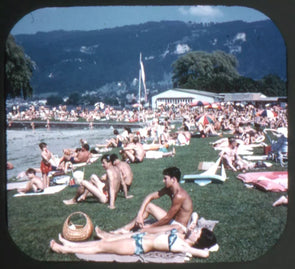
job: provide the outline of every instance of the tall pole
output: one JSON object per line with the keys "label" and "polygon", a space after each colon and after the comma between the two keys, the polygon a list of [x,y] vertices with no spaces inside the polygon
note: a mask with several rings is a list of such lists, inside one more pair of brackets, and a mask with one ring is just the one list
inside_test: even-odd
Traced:
{"label": "tall pole", "polygon": [[142,55],[140,52],[139,67],[140,65],[139,72],[139,82],[138,97],[138,102],[140,105],[141,101],[141,79],[142,75],[141,71],[142,73],[141,67],[141,63]]}

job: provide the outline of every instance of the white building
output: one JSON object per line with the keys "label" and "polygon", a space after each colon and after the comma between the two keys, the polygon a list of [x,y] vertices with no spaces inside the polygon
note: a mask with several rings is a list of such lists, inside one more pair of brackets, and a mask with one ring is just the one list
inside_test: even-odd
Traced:
{"label": "white building", "polygon": [[157,108],[161,105],[169,104],[173,104],[176,105],[180,103],[190,103],[194,101],[205,101],[210,103],[220,101],[219,96],[218,94],[211,92],[202,91],[189,89],[184,89],[174,88],[176,89],[171,89],[161,93],[152,97],[152,109],[156,109]]}
{"label": "white building", "polygon": [[152,109],[157,109],[161,105],[173,104],[176,105],[181,103],[185,103],[189,104],[195,101],[200,101],[212,103],[217,102],[224,102],[237,103],[235,102],[244,103],[250,103],[263,106],[268,103],[287,103],[287,97],[283,96],[279,97],[268,97],[263,94],[259,92],[253,92],[225,93],[218,93],[202,91],[190,89],[184,89],[174,88],[161,93],[152,97]]}

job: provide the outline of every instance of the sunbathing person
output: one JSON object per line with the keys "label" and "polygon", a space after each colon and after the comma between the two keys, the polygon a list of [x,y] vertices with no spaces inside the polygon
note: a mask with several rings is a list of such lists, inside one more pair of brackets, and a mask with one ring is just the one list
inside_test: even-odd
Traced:
{"label": "sunbathing person", "polygon": [[[120,160],[116,154],[111,154],[110,157],[111,161],[114,166],[118,167],[121,173],[121,177],[122,177],[124,181],[128,191],[129,191],[133,180],[133,174],[132,170],[130,166],[127,162],[123,161]],[[121,183],[121,187],[120,190],[124,191],[124,187]]]}
{"label": "sunbathing person", "polygon": [[95,241],[81,242],[71,242],[65,239],[59,234],[59,239],[62,244],[58,244],[55,240],[50,240],[50,246],[52,250],[58,253],[74,253],[89,254],[106,253],[124,255],[140,255],[152,251],[161,251],[177,253],[188,253],[194,257],[205,258],[209,257],[209,252],[208,248],[216,244],[216,238],[212,232],[205,228],[197,230],[190,230],[186,233],[180,232],[173,226],[169,226],[169,230],[163,232],[155,233],[139,232],[139,233],[119,235],[113,235],[107,238]]}
{"label": "sunbathing person", "polygon": [[19,188],[16,190],[20,193],[34,192],[36,193],[43,192],[44,190],[44,185],[42,180],[40,177],[36,176],[36,172],[35,169],[31,168],[29,168],[26,172],[26,176],[27,176],[29,180],[27,184],[24,188]]}
{"label": "sunbathing person", "polygon": [[[189,225],[192,217],[193,209],[193,205],[192,200],[188,193],[180,186],[179,181],[181,177],[181,171],[176,167],[170,167],[163,170],[163,180],[165,187],[158,191],[149,194],[145,198],[141,205],[136,217],[129,223],[122,227],[112,232],[117,233],[123,233],[128,232],[132,230],[140,228],[157,227],[169,224],[176,224],[180,227],[185,231]],[[160,198],[165,195],[167,195],[170,197],[172,204],[168,212],[151,202],[152,201]],[[153,224],[149,224],[144,223],[144,220],[151,214],[156,220]]]}
{"label": "sunbathing person", "polygon": [[120,172],[119,167],[113,166],[109,155],[106,154],[102,156],[101,161],[102,165],[106,172],[107,173],[100,178],[95,175],[90,176],[90,181],[82,180],[76,194],[72,199],[68,200],[63,200],[64,204],[69,205],[84,201],[88,195],[92,195],[96,197],[101,203],[109,203],[109,208],[114,209],[115,207],[115,202],[118,193],[120,189],[121,184],[126,187],[123,187],[124,191],[126,190],[125,195],[126,200],[133,197],[127,195],[127,188],[123,179]]}
{"label": "sunbathing person", "polygon": [[228,141],[228,147],[223,149],[220,155],[225,166],[230,168],[234,171],[239,171],[237,170],[243,171],[251,169],[255,167],[255,163],[248,162],[242,159],[238,154],[238,149],[239,145],[236,140],[235,138],[229,138]]}
{"label": "sunbathing person", "polygon": [[145,156],[145,151],[142,144],[139,142],[139,138],[136,136],[135,136],[132,141],[134,142],[127,144],[127,146],[123,148],[120,152],[120,154],[122,154],[124,160],[127,159],[132,163],[138,163],[142,162]]}
{"label": "sunbathing person", "polygon": [[163,150],[167,148],[161,148],[158,150],[148,150],[147,149],[145,158],[148,159],[157,159],[165,157],[173,157],[177,154],[176,153],[174,146],[172,150],[173,151]]}
{"label": "sunbathing person", "polygon": [[71,164],[75,164],[80,163],[89,162],[90,158],[91,158],[91,154],[89,150],[90,148],[88,144],[84,143],[82,146],[82,148],[79,148],[75,150],[75,153],[73,153],[69,150],[64,150],[64,156],[60,159],[59,163],[59,167],[63,167],[65,173],[67,172],[68,168]]}
{"label": "sunbathing person", "polygon": [[191,132],[190,134],[189,129],[187,125],[184,126],[184,131],[182,131],[178,132],[177,139],[177,143],[182,146],[187,145],[189,145],[191,137]]}
{"label": "sunbathing person", "polygon": [[254,162],[247,161],[241,158],[239,154],[238,155],[239,149],[239,144],[236,139],[232,137],[228,139],[228,147],[223,148],[223,149],[219,155],[222,157],[222,160],[225,166],[230,168],[234,171],[242,171],[244,172],[251,169],[258,168],[266,168],[270,165],[266,163],[261,161],[259,161],[254,163]]}
{"label": "sunbathing person", "polygon": [[108,140],[105,141],[108,143],[104,144],[96,144],[96,147],[107,148],[113,148],[122,147],[123,143],[123,138],[119,133],[117,129],[114,129],[113,134],[116,136]]}

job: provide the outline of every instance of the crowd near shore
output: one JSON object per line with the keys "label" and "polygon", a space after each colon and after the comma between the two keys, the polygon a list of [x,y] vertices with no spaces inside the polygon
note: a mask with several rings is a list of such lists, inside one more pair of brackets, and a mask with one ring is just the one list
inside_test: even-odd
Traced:
{"label": "crowd near shore", "polygon": [[216,103],[196,106],[189,104],[169,105],[171,104],[162,105],[155,110],[148,108],[143,108],[137,104],[128,109],[116,109],[110,106],[102,104],[93,107],[95,109],[83,108],[79,106],[70,109],[65,105],[61,105],[57,107],[50,107],[42,105],[38,106],[31,105],[28,109],[21,110],[19,106],[13,106],[7,113],[7,118],[8,124],[14,121],[34,121],[38,120],[45,121],[58,121],[73,122],[81,120],[88,122],[101,121],[136,122],[148,122],[154,119],[167,118],[171,121],[185,119],[190,127],[196,125],[196,118],[203,114],[209,115],[212,119],[214,123],[214,127],[218,130],[224,130],[233,129],[238,125],[255,124],[270,128],[276,128],[282,126],[287,126],[287,111],[286,106],[282,107],[279,105],[261,105],[257,106],[252,104],[232,103]]}

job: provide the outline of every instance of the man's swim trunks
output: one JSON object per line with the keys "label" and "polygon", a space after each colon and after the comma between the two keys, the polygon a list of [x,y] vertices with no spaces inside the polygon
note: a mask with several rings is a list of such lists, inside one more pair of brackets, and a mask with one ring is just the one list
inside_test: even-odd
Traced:
{"label": "man's swim trunks", "polygon": [[71,157],[70,160],[71,163],[74,164],[76,163],[76,160],[75,162],[74,157]]}
{"label": "man's swim trunks", "polygon": [[146,233],[139,233],[134,235],[130,238],[133,238],[135,241],[136,246],[134,254],[139,255],[144,253],[144,251],[142,245],[142,239],[145,234]]}
{"label": "man's swim trunks", "polygon": [[48,174],[51,170],[52,172],[52,167],[50,163],[46,162],[46,164],[42,159],[40,166],[40,167],[42,174]]}
{"label": "man's swim trunks", "polygon": [[173,218],[169,223],[171,225],[176,224],[181,227],[184,231],[185,233],[187,231],[187,227],[186,227],[182,224],[177,221],[176,222]]}

